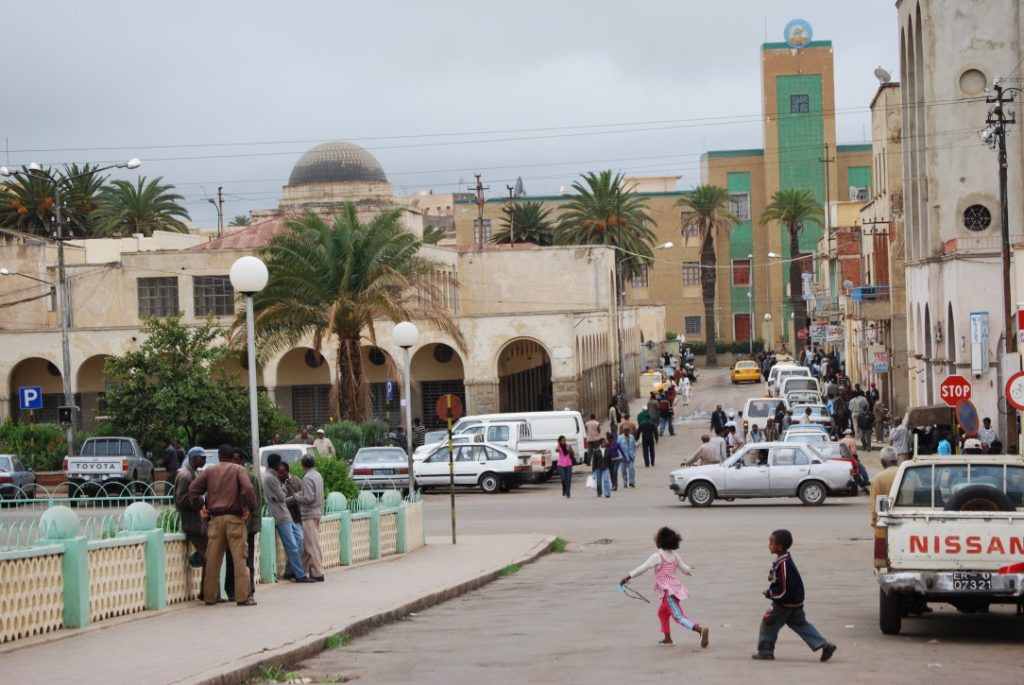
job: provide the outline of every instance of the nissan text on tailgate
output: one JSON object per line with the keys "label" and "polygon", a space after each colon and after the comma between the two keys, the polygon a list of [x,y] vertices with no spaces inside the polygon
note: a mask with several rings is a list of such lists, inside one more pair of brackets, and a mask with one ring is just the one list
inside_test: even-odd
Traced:
{"label": "nissan text on tailgate", "polygon": [[963,455],[919,458],[901,464],[889,495],[878,497],[879,522],[875,532],[875,563],[880,589],[880,630],[887,634],[899,633],[903,617],[927,612],[929,603],[947,603],[964,613],[985,612],[992,603],[1016,604],[1018,615],[1024,610],[1024,459],[1018,455]]}

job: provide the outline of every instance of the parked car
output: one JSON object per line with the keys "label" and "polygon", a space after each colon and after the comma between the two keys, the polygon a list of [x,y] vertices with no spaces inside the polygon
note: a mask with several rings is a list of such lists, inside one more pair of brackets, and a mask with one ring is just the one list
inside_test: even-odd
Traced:
{"label": "parked car", "polygon": [[802,390],[796,390],[798,391],[787,392],[784,396],[790,405],[801,404],[818,404],[822,402],[821,396],[818,392]]}
{"label": "parked car", "polygon": [[809,376],[797,375],[789,375],[781,379],[778,385],[778,395],[784,397],[790,393],[798,391],[813,392],[820,395],[821,391],[821,387],[817,379]]}
{"label": "parked car", "polygon": [[794,420],[798,420],[804,415],[807,408],[811,408],[810,422],[823,426],[828,430],[832,425],[832,418],[825,404],[817,403],[819,404],[800,404],[792,406]]}
{"label": "parked car", "polygon": [[743,412],[743,418],[751,427],[756,424],[763,428],[766,424],[767,419],[774,417],[779,404],[782,403],[784,410],[789,409],[788,402],[784,399],[762,398],[751,398],[746,401]]}
{"label": "parked car", "polygon": [[806,505],[821,505],[830,495],[848,491],[852,476],[849,464],[824,459],[809,447],[793,443],[770,442],[746,444],[721,464],[679,468],[670,474],[670,488],[682,501],[688,498],[692,506],[707,507],[716,499],[776,497],[798,497]]}
{"label": "parked car", "polygon": [[[440,446],[447,447],[448,442],[447,437],[447,431],[444,431],[444,437],[439,440],[435,440],[425,443],[414,450],[413,455],[414,462],[422,461],[435,451]],[[464,444],[474,442],[478,435],[474,433],[465,433],[458,435],[452,435],[452,441],[453,445]]]}
{"label": "parked car", "polygon": [[828,460],[838,461],[842,461],[850,465],[851,469],[851,481],[848,494],[853,495],[857,495],[859,491],[859,487],[857,484],[857,476],[859,472],[859,465],[856,459],[848,456],[843,456],[843,447],[839,442],[818,442],[810,443],[809,447],[816,453]]}
{"label": "parked car", "polygon": [[275,452],[281,455],[283,461],[289,465],[300,460],[304,455],[308,454],[315,457],[317,453],[312,445],[302,444],[280,444],[278,445],[271,445],[260,448],[260,466],[265,467],[267,463],[267,456],[271,453]]}
{"label": "parked car", "polygon": [[777,362],[770,370],[766,382],[768,392],[774,396],[778,396],[779,388],[783,379],[792,376],[811,377],[811,372],[809,368],[799,365],[794,362]]}
{"label": "parked car", "polygon": [[401,489],[407,492],[409,487],[408,457],[404,449],[397,447],[365,447],[358,450],[354,456],[351,466],[351,475],[358,488],[374,491]]}
{"label": "parked car", "polygon": [[67,455],[62,462],[65,478],[72,486],[73,496],[83,492],[87,494],[97,494],[102,490],[112,497],[127,494],[125,486],[131,483],[154,483],[154,467],[150,454],[145,453],[134,438],[113,436],[86,438],[78,456]]}
{"label": "parked car", "polygon": [[26,467],[18,456],[10,454],[0,454],[0,499],[9,499],[36,498],[36,481],[34,473]]}
{"label": "parked car", "polygon": [[786,443],[814,444],[830,442],[831,438],[825,431],[816,429],[809,429],[791,428],[784,433],[781,440]]}
{"label": "parked car", "polygon": [[[521,457],[510,449],[489,443],[473,442],[454,447],[454,484],[461,486],[478,486],[486,493],[490,494],[515,488],[532,475],[529,459]],[[450,485],[448,446],[442,445],[421,462],[414,463],[414,473],[417,485],[423,489]]]}
{"label": "parked car", "polygon": [[761,378],[761,372],[756,362],[751,360],[740,360],[735,363],[731,373],[731,383],[736,384],[742,382],[760,382]]}

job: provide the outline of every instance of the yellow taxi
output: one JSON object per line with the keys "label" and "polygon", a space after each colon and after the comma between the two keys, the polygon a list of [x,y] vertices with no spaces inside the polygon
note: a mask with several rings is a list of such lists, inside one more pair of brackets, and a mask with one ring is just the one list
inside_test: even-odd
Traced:
{"label": "yellow taxi", "polygon": [[667,380],[664,373],[659,370],[648,370],[641,374],[639,385],[642,396],[646,397],[646,393],[653,391],[656,395],[664,389],[667,385]]}
{"label": "yellow taxi", "polygon": [[742,382],[749,382],[758,383],[761,379],[761,372],[756,362],[751,360],[741,360],[736,362],[731,372],[731,383],[736,384]]}

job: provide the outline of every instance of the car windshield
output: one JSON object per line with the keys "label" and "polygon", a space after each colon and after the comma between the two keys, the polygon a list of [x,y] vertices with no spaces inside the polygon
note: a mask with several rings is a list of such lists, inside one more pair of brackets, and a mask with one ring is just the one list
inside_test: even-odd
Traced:
{"label": "car windshield", "polygon": [[1024,505],[1024,467],[995,464],[962,464],[933,464],[909,467],[905,470],[894,505],[898,507],[929,507],[942,508],[951,497],[969,485],[988,485],[1006,494],[1017,507]]}
{"label": "car windshield", "polygon": [[819,442],[811,445],[811,449],[819,456],[823,459],[832,459],[841,457],[841,446],[839,443],[831,442]]}
{"label": "car windshield", "polygon": [[793,410],[795,416],[803,416],[807,408],[810,408],[812,419],[821,419],[830,418],[827,412],[827,408],[823,405],[794,405]]}
{"label": "car windshield", "polygon": [[828,441],[828,437],[824,432],[820,432],[803,431],[803,432],[787,433],[783,442],[806,444],[824,442]]}
{"label": "car windshield", "polygon": [[382,463],[405,462],[408,458],[403,450],[397,448],[395,449],[366,449],[358,451],[354,457],[353,464]]}
{"label": "car windshield", "polygon": [[448,430],[438,430],[436,431],[429,431],[424,436],[424,444],[431,444],[447,439]]}
{"label": "car windshield", "polygon": [[748,405],[747,416],[748,420],[755,418],[762,418],[774,416],[776,409],[781,402],[777,399],[760,399],[758,400],[751,400]]}
{"label": "car windshield", "polygon": [[260,456],[261,466],[267,465],[267,458],[270,453],[276,453],[280,455],[283,462],[290,464],[299,461],[306,453],[307,449],[289,448],[281,449],[275,448],[275,449],[264,451]]}
{"label": "car windshield", "polygon": [[738,369],[757,369],[756,363],[749,361],[740,361],[742,362],[737,362],[736,367]]}

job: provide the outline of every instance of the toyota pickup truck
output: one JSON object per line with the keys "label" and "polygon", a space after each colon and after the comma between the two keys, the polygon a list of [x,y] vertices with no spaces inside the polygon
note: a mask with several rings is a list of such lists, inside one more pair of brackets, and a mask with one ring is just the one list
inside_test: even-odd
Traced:
{"label": "toyota pickup truck", "polygon": [[64,477],[70,484],[71,495],[81,494],[94,495],[102,492],[110,496],[126,494],[128,484],[135,483],[136,490],[154,482],[154,466],[150,457],[146,455],[135,439],[128,437],[96,437],[86,439],[78,456],[67,455],[63,462]]}
{"label": "toyota pickup truck", "polygon": [[991,604],[1016,604],[1018,616],[1024,609],[1024,458],[1017,455],[971,455],[965,456],[919,457],[901,464],[888,494],[877,497],[878,520],[874,542],[874,560],[880,587],[879,626],[884,634],[898,634],[904,617],[926,613],[929,603],[946,603],[965,613],[985,612]]}

